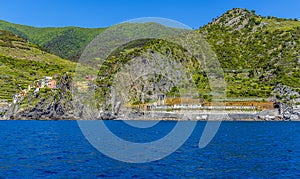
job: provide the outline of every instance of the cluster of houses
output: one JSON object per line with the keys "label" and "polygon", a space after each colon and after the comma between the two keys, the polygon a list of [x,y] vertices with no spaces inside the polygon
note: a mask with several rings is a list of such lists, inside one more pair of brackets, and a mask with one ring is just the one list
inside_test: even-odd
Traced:
{"label": "cluster of houses", "polygon": [[[33,87],[34,85],[34,94],[35,94],[40,91],[40,89],[44,88],[55,89],[57,88],[57,84],[55,79],[53,77],[47,76],[42,77],[44,78],[35,81]],[[21,98],[25,97],[28,92],[33,88],[31,85],[28,85],[28,88],[26,89],[21,90],[20,92],[14,95],[13,96],[13,102],[14,104],[18,102]],[[92,84],[88,83],[96,78],[95,77],[91,75],[86,75],[85,78],[86,81],[83,81],[82,84],[79,85],[80,87],[85,88],[89,87]]]}
{"label": "cluster of houses", "polygon": [[43,77],[45,78],[35,81],[35,88],[36,88],[34,92],[36,94],[40,89],[41,88],[46,88],[55,89],[56,87],[56,80],[53,79],[53,77],[45,76]]}
{"label": "cluster of houses", "polygon": [[[55,89],[56,87],[56,80],[53,79],[53,77],[45,76],[43,78],[35,81],[35,87],[34,94],[36,94],[42,88],[46,88]],[[24,98],[31,89],[32,88],[31,85],[28,85],[28,88],[26,89],[21,90],[20,92],[14,95],[13,96],[13,103],[15,104],[20,100],[18,99]]]}

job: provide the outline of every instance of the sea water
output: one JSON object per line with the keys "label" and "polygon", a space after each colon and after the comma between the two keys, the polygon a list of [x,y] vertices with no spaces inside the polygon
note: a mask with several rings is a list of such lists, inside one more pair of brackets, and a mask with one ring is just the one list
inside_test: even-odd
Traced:
{"label": "sea water", "polygon": [[[197,146],[206,122],[198,122],[194,131],[188,140],[180,148],[170,155],[160,160],[143,164],[126,163],[109,158],[98,151],[85,139],[76,121],[0,121],[0,177],[9,178],[104,178],[108,177],[117,178],[127,178],[131,177],[152,178],[156,177],[167,178],[187,178],[191,177],[212,178],[229,177],[278,178],[300,178],[300,123],[294,122],[223,122],[214,138],[205,148],[201,149]],[[138,142],[148,142],[157,140],[170,132],[177,122],[168,121],[160,122],[155,126],[148,129],[140,129],[128,126],[123,121],[109,121],[104,122],[110,130],[119,137],[129,141]]]}

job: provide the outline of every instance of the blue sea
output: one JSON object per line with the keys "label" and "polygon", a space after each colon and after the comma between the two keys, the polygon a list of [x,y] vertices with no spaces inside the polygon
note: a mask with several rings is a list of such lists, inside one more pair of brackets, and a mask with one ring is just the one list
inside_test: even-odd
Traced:
{"label": "blue sea", "polygon": [[[198,143],[206,122],[198,122],[195,129],[190,137],[180,148],[170,155],[160,160],[147,163],[126,163],[112,159],[101,153],[93,147],[83,135],[76,121],[0,121],[0,178],[124,178],[226,178],[230,177],[241,178],[300,178],[300,123],[294,122],[223,122],[213,140],[204,148],[199,148]],[[136,129],[129,127],[122,121],[109,121],[105,123],[115,134],[124,139],[138,142],[151,140],[167,134],[177,122],[160,122],[154,127],[147,129]]]}

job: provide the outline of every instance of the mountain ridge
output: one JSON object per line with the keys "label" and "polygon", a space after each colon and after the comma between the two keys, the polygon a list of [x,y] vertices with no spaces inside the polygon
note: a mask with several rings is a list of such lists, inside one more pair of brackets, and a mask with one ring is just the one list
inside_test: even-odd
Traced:
{"label": "mountain ridge", "polygon": [[[93,38],[106,28],[86,28],[67,26],[69,27],[36,27],[17,24],[11,23],[6,21],[0,20],[0,29],[10,31],[19,36],[28,40],[33,43],[38,45],[48,52],[53,53],[61,57],[67,59],[74,61],[78,60],[78,59],[84,48]],[[68,42],[68,44],[65,43]]]}

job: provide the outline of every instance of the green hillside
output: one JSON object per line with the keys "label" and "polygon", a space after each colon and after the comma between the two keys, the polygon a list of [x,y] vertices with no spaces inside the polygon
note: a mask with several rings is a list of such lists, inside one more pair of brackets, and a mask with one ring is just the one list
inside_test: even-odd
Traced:
{"label": "green hillside", "polygon": [[63,58],[75,61],[78,59],[86,45],[97,35],[102,32],[106,28],[89,28],[69,27],[55,28],[51,27],[47,28],[40,28],[22,25],[15,24],[0,20],[0,30],[6,30],[12,32],[20,37],[28,40],[32,43],[38,45],[48,52],[55,54]]}
{"label": "green hillside", "polygon": [[11,101],[14,94],[19,92],[23,89],[27,89],[27,85],[33,85],[35,80],[40,79],[44,76],[56,76],[58,77],[67,72],[74,72],[77,63],[62,59],[59,57],[49,53],[42,51],[38,46],[28,42],[25,39],[18,37],[12,33],[7,31],[0,30],[0,95],[0,99],[5,99]]}
{"label": "green hillside", "polygon": [[[300,92],[300,23],[295,19],[286,19],[271,17],[264,17],[256,15],[254,11],[249,11],[245,9],[234,9],[227,12],[213,22],[196,31],[202,34],[216,54],[225,73],[226,87],[226,94],[229,100],[233,100],[237,101],[244,100],[270,100],[273,94],[276,85],[280,84],[290,86],[295,91]],[[121,65],[126,63],[130,60],[150,51],[154,54],[172,54],[172,59],[175,60],[179,59],[184,62],[185,66],[192,74],[195,84],[198,88],[199,94],[202,98],[209,100],[210,91],[206,74],[195,67],[193,63],[186,63],[191,57],[185,55],[184,51],[180,47],[161,41],[149,40],[151,41],[139,41],[133,42],[117,50],[114,55],[107,59],[101,68],[99,75],[101,77],[106,74],[106,77],[98,81],[98,85],[102,87],[106,86],[110,87],[113,80],[113,76],[117,73]],[[176,90],[168,86],[169,91],[167,94],[172,96],[176,95]],[[105,88],[100,88],[99,93],[106,94]],[[153,81],[165,80],[154,77]],[[151,90],[144,92],[151,94]],[[141,83],[134,86],[142,86]],[[135,99],[137,103],[140,99]]]}
{"label": "green hillside", "polygon": [[269,97],[272,91],[277,84],[282,84],[287,85],[299,92],[300,90],[300,32],[300,23],[295,19],[285,19],[273,17],[264,17],[256,15],[254,11],[249,11],[245,9],[234,9],[227,12],[213,22],[199,29],[198,32],[203,34],[216,53],[223,68],[226,73],[227,89],[227,97],[260,97],[264,98]]}
{"label": "green hillside", "polygon": [[[234,9],[227,12],[212,22],[201,28],[195,31],[202,34],[216,54],[225,73],[226,87],[226,92],[228,99],[255,99],[267,100],[271,97],[276,85],[280,84],[289,86],[295,91],[300,92],[300,23],[295,19],[287,19],[272,17],[263,17],[255,14],[255,12],[244,9]],[[76,64],[40,50],[45,48],[47,51],[69,59],[77,59],[85,46],[98,34],[104,30],[102,28],[94,29],[87,29],[74,27],[58,28],[38,28],[13,24],[4,21],[0,21],[0,28],[11,31],[20,37],[15,36],[5,31],[1,31],[0,49],[1,87],[2,98],[10,98],[19,84],[23,87],[31,81],[45,74],[50,75],[73,70]],[[159,40],[143,40],[130,43],[116,50],[106,61],[103,66],[98,66],[100,77],[106,74],[110,74],[98,82],[99,86],[109,86],[121,65],[127,63],[131,59],[148,52],[148,48],[155,54],[172,54],[172,59],[182,61],[186,61],[191,59],[181,47]],[[183,63],[190,73],[191,71],[194,81],[198,88],[199,96],[209,100],[210,91],[206,74],[202,71],[195,67],[193,63]],[[132,35],[138,24],[132,24],[125,27],[124,32],[128,36]],[[95,66],[98,61],[93,58],[88,64]],[[170,95],[176,95],[176,91],[173,87],[168,93]],[[145,26],[151,26],[155,29],[158,24],[152,23],[145,24]],[[109,41],[111,46],[115,45],[119,39],[115,39],[115,41]],[[100,90],[101,95],[107,91]],[[144,29],[140,23],[138,28]],[[110,39],[109,35],[106,39]]]}

